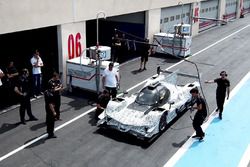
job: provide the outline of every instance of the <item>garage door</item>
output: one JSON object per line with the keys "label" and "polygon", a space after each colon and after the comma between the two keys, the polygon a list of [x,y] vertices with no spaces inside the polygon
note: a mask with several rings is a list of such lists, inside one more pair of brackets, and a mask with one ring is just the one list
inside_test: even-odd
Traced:
{"label": "garage door", "polygon": [[[125,38],[131,40],[128,44],[129,48],[128,46],[125,51],[121,53],[126,54],[119,57],[117,62],[122,63],[130,59],[140,56],[140,53],[139,53],[142,48],[137,42],[131,42],[134,41],[143,41],[145,38],[145,12],[140,12],[136,13],[132,13],[124,15],[117,16],[111,17],[105,19],[100,19],[99,22],[99,41],[101,45],[110,46],[112,46],[112,38],[116,32],[121,39],[123,33],[125,34]],[[87,47],[95,46],[96,44],[96,20],[90,20],[86,22],[86,37]]]}
{"label": "garage door", "polygon": [[229,20],[234,19],[236,18],[237,2],[237,0],[226,0],[226,8],[225,13],[223,17],[223,19]]}
{"label": "garage door", "polygon": [[[219,4],[218,0],[212,0],[208,1],[202,1],[201,3],[200,12],[200,16],[201,18],[218,19],[218,2]],[[204,19],[200,19],[199,30],[199,31],[203,31],[212,27],[216,26],[217,24],[217,22],[213,20]]]}
{"label": "garage door", "polygon": [[161,32],[170,33],[174,32],[174,25],[182,22],[190,24],[190,4],[187,5],[179,6],[164,8],[161,11]]}

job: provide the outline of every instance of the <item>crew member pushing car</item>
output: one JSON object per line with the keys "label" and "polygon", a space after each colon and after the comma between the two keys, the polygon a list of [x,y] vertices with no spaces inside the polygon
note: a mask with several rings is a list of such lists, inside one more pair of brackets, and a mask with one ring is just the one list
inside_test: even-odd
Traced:
{"label": "crew member pushing car", "polygon": [[109,91],[105,90],[104,90],[100,96],[98,97],[97,106],[95,114],[95,119],[98,120],[98,116],[102,113],[107,106],[107,105],[110,100],[110,96]]}
{"label": "crew member pushing car", "polygon": [[205,101],[199,94],[199,92],[197,88],[194,88],[190,90],[190,92],[193,98],[195,99],[195,103],[196,105],[192,107],[192,108],[197,110],[194,117],[193,122],[193,127],[196,132],[196,136],[195,134],[192,138],[199,138],[199,141],[202,141],[205,135],[205,134],[202,129],[201,126],[203,123],[207,115],[207,110]]}

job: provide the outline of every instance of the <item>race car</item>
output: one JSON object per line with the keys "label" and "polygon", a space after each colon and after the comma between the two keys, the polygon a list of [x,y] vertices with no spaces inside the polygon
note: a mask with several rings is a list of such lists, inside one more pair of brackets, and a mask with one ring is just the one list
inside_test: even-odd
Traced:
{"label": "race car", "polygon": [[163,132],[168,124],[188,107],[193,103],[192,97],[190,91],[192,88],[199,87],[199,82],[188,83],[183,86],[178,86],[176,83],[177,72],[170,75],[163,73],[158,75],[151,78],[143,87],[138,93],[134,94],[129,97],[119,97],[110,101],[107,106],[103,113],[99,117],[98,126],[102,127],[115,129],[121,132],[125,132],[133,135],[140,139],[146,140],[151,138],[161,132]]}

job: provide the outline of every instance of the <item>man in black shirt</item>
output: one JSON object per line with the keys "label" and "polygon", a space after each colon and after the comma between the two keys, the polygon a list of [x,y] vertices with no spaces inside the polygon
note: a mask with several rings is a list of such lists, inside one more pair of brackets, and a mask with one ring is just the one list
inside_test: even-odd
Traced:
{"label": "man in black shirt", "polygon": [[52,88],[50,88],[44,92],[45,102],[46,118],[47,131],[48,135],[48,139],[52,138],[56,138],[56,136],[54,134],[54,129],[56,117],[57,113],[56,115],[55,104],[55,100]]}
{"label": "man in black shirt", "polygon": [[112,54],[112,61],[115,62],[119,62],[120,53],[121,45],[121,41],[117,33],[116,33],[114,37],[112,37],[112,52],[111,50]]}
{"label": "man in black shirt", "polygon": [[54,71],[53,76],[48,82],[48,87],[52,88],[52,90],[55,102],[55,106],[56,116],[57,120],[61,120],[60,117],[60,113],[61,97],[61,92],[63,88],[59,75],[56,71],[55,73]]}
{"label": "man in black shirt", "polygon": [[5,75],[6,73],[5,80],[5,85],[7,93],[8,93],[6,97],[8,104],[8,105],[12,105],[17,103],[18,99],[15,92],[13,91],[15,86],[16,86],[17,83],[19,78],[19,74],[15,66],[14,67],[14,62],[12,61],[10,61],[6,69]]}
{"label": "man in black shirt", "polygon": [[38,120],[37,118],[33,116],[31,109],[30,96],[31,96],[30,89],[31,85],[29,79],[29,71],[27,69],[23,69],[22,71],[22,75],[20,76],[18,81],[14,88],[14,91],[19,95],[20,103],[20,110],[19,108],[20,114],[20,119],[22,124],[26,124],[25,121],[25,110],[27,110],[27,115],[28,113],[29,119],[30,121],[34,120]]}
{"label": "man in black shirt", "polygon": [[[148,57],[152,54],[152,50],[150,45],[149,43],[149,39],[146,39],[145,43],[146,41],[146,43],[142,45],[142,50],[143,50],[141,54],[141,59],[139,71],[146,70],[146,64],[148,60]],[[143,70],[142,68],[143,66]]]}
{"label": "man in black shirt", "polygon": [[219,118],[222,119],[222,115],[224,103],[226,95],[227,92],[227,99],[229,98],[230,90],[230,82],[227,78],[227,74],[226,71],[221,71],[220,76],[222,77],[213,80],[207,81],[204,82],[207,83],[217,83],[216,96],[217,107],[216,111],[219,111]]}
{"label": "man in black shirt", "polygon": [[98,120],[98,116],[102,113],[107,106],[108,103],[110,99],[110,95],[108,90],[104,90],[102,94],[98,97],[97,106],[95,114],[95,119]]}
{"label": "man in black shirt", "polygon": [[199,92],[197,88],[194,88],[190,90],[190,94],[191,93],[193,98],[195,98],[195,104],[197,105],[192,107],[192,108],[197,110],[197,112],[195,114],[193,121],[193,128],[195,129],[196,133],[196,135],[192,137],[195,138],[199,138],[199,141],[202,141],[205,135],[205,134],[202,129],[201,126],[203,123],[207,115],[207,110],[205,101],[199,94]]}

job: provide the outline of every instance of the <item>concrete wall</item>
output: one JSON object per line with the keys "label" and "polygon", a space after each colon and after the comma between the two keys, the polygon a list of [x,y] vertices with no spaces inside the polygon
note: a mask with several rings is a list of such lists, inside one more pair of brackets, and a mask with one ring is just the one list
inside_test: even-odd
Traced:
{"label": "concrete wall", "polygon": [[[192,21],[191,25],[192,27],[192,36],[196,36],[199,32],[199,25],[200,21],[199,19],[195,19],[195,17]],[[193,10],[192,16],[196,17],[200,17],[200,2],[196,2],[192,4],[192,12]]]}
{"label": "concrete wall", "polygon": [[[138,0],[134,1],[128,0],[107,0],[103,1],[99,0],[37,0],[0,0],[0,34],[1,34],[44,27],[57,25],[75,22],[85,21],[91,19],[95,19],[98,12],[103,11],[105,12],[107,16],[113,16],[143,11],[178,5],[179,1],[177,0]],[[184,4],[198,1],[196,0],[182,0],[183,5]]]}
{"label": "concrete wall", "polygon": [[226,6],[226,0],[219,0],[219,4],[218,8],[219,6],[218,11],[218,19],[223,20],[223,15],[225,14]]}
{"label": "concrete wall", "polygon": [[161,11],[161,9],[151,9],[153,10],[149,10],[146,12],[145,31],[145,37],[149,39],[150,40],[150,44],[153,40],[153,36],[154,34],[159,32],[160,28]]}

